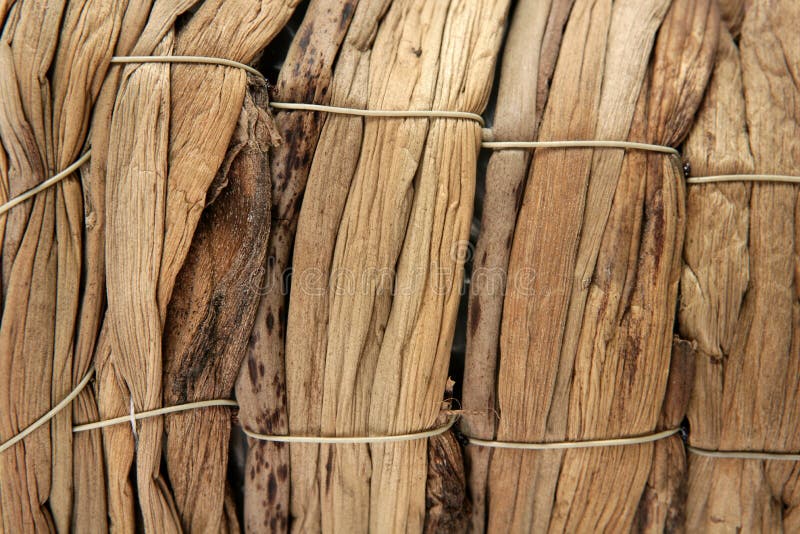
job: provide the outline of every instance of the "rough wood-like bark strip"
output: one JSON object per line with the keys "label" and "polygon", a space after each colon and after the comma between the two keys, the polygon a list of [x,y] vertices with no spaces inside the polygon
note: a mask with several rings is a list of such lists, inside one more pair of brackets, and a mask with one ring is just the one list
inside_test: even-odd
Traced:
{"label": "rough wood-like bark strip", "polygon": [[[552,343],[530,338],[525,323],[530,320],[530,312],[525,310],[526,302],[547,304],[546,299],[561,299],[564,292],[557,284],[552,293],[521,296],[525,280],[516,273],[529,266],[538,274],[543,271],[529,256],[537,250],[548,250],[547,255],[555,260],[575,253],[570,250],[564,250],[548,232],[532,231],[529,213],[551,216],[553,204],[544,198],[545,191],[549,198],[582,198],[585,185],[590,165],[590,151],[554,151],[537,154],[517,224],[510,260],[500,341],[501,345],[498,379],[498,405],[501,410],[497,438],[525,441],[541,441],[545,438],[544,423],[553,386],[553,377],[537,386],[527,383],[524,359],[531,341],[537,346],[535,365],[551,376],[553,366],[557,366],[559,351]],[[594,136],[596,113],[610,13],[609,2],[599,2],[593,11],[588,2],[576,0],[566,27],[540,134],[541,139],[588,139]],[[546,488],[550,496],[544,504],[534,505],[538,477],[558,475],[543,467],[543,461],[557,465],[560,461],[560,453],[527,453],[495,450],[489,472],[488,527],[490,531],[527,530],[531,528],[546,532],[554,488]],[[553,228],[563,228],[572,216],[573,202],[564,203],[560,215],[552,218]],[[553,333],[556,329],[546,320],[536,321],[535,332]],[[524,235],[542,236],[537,244],[520,251],[525,245]],[[560,176],[551,184],[538,177],[545,172]],[[523,360],[509,371],[513,355]],[[570,65],[583,65],[583,72],[569,71]],[[561,187],[573,193],[565,195],[550,189]],[[571,274],[554,266],[552,270],[561,270],[563,278],[571,278]],[[564,181],[560,175],[567,169],[571,170]],[[547,280],[542,280],[542,288],[550,285]],[[522,253],[528,260],[518,260]],[[546,184],[548,189],[538,193]]]}
{"label": "rough wood-like bark strip", "polygon": [[[470,414],[462,418],[462,427],[467,435],[487,439],[495,438],[496,412],[496,383],[501,317],[510,249],[519,206],[532,152],[528,150],[502,150],[492,154],[486,174],[480,233],[475,249],[468,314],[467,347],[463,391],[463,407]],[[557,57],[564,26],[573,0],[551,2],[525,1],[518,4],[511,18],[511,24],[505,46],[493,131],[495,140],[535,140],[549,89],[549,85]],[[469,447],[466,450],[472,508],[470,527],[471,532],[484,532],[486,518],[486,490],[491,448]]]}
{"label": "rough wood-like bark strip", "polygon": [[[111,125],[111,136],[118,141],[110,151],[107,168],[106,259],[108,306],[106,320],[110,333],[110,345],[113,362],[130,392],[131,403],[137,412],[161,407],[161,343],[162,325],[157,294],[157,287],[164,244],[170,110],[170,66],[166,64],[145,64],[136,69],[125,81],[118,94]],[[160,446],[163,421],[158,417],[139,425],[136,456],[136,471],[144,526],[148,529],[168,532],[179,531],[180,525],[166,482],[160,475]],[[155,51],[163,55],[172,52],[173,38],[170,32]]]}
{"label": "rough wood-like bark strip", "polygon": [[[377,376],[375,372],[392,305],[392,289],[414,199],[413,181],[421,162],[428,120],[378,120],[365,120],[361,152],[337,231],[331,265],[331,286],[329,292],[327,340],[323,376],[321,430],[326,435],[364,435],[372,431],[380,434],[392,432],[385,421],[375,428],[370,428],[370,400]],[[370,57],[367,107],[378,109],[432,109],[444,27],[449,6],[444,2],[429,3],[409,1],[392,3],[379,27]],[[385,529],[414,511],[405,507],[410,486],[398,486],[384,497],[394,499],[394,509],[382,517],[372,517],[371,486],[372,478],[383,466],[370,460],[370,448],[361,444],[338,447],[323,446],[321,464],[325,465],[325,486],[322,492],[322,529],[327,532],[338,531],[363,532],[378,525],[379,520]],[[424,512],[424,499],[421,514],[411,518],[411,530],[420,530]],[[415,458],[424,472],[424,449],[416,445]],[[422,288],[417,285],[402,289],[421,295]]]}
{"label": "rough wood-like bark strip", "polygon": [[[743,183],[691,186],[688,207],[689,218],[682,283],[681,334],[697,343],[697,371],[689,412],[691,444],[705,449],[793,451],[800,449],[797,406],[800,387],[800,298],[798,294],[798,188],[792,185]],[[800,158],[791,141],[800,134],[797,83],[800,46],[790,28],[800,15],[796,2],[747,2],[739,49],[725,32],[712,85],[687,146],[695,175],[750,172],[797,174]],[[714,532],[741,531],[792,531],[800,528],[799,475],[794,463],[712,458],[690,455],[687,506],[687,528]]]}
{"label": "rough wood-like bark strip", "polygon": [[[268,244],[260,302],[248,349],[247,362],[242,366],[237,387],[237,395],[241,408],[239,417],[245,427],[256,432],[271,434],[287,433],[289,429],[286,407],[285,346],[288,289],[285,278],[290,262],[300,205],[325,114],[290,111],[278,113],[275,119],[277,128],[284,141],[272,151],[271,166],[273,178],[272,195],[272,230]],[[324,104],[330,101],[329,87],[333,64],[358,2],[354,0],[327,0],[312,2],[287,54],[274,93],[275,99],[285,102],[306,102]],[[267,528],[273,531],[286,531],[289,524],[289,447],[284,444],[250,440],[245,472],[245,528],[252,533]]]}
{"label": "rough wood-like bark strip", "polygon": [[[122,4],[97,1],[86,4],[72,3],[65,9],[63,3],[28,2],[17,10],[14,19],[6,25],[3,37],[4,57],[9,52],[15,65],[6,81],[19,84],[19,89],[8,92],[11,109],[23,110],[32,121],[22,120],[12,110],[5,118],[17,132],[3,139],[4,146],[15,138],[23,141],[11,154],[27,153],[28,163],[21,165],[18,156],[14,161],[18,169],[27,168],[33,172],[26,176],[11,174],[8,189],[16,195],[50,174],[71,164],[83,148],[90,118],[89,111],[98,95],[119,28]],[[43,309],[30,318],[25,317],[24,306],[4,309],[3,324],[7,334],[22,330],[46,340],[53,336],[48,366],[39,368],[34,359],[25,358],[27,373],[53,373],[47,390],[27,391],[28,399],[37,396],[50,405],[63,398],[88,370],[90,353],[83,350],[77,369],[73,368],[73,354],[77,325],[82,262],[83,205],[80,185],[71,176],[55,186],[49,198],[54,212],[53,227],[39,226],[28,217],[31,208],[39,199],[29,202],[10,216],[11,224],[4,245],[4,276],[12,288],[18,282],[29,286],[27,299],[31,301],[42,300]],[[73,506],[73,473],[72,410],[65,410],[50,422],[52,452],[48,461],[52,475],[33,474],[48,494],[45,498],[57,529],[66,531],[72,526]],[[41,286],[51,291],[50,297],[38,297],[39,288],[30,281],[13,279],[15,271],[25,277],[25,269],[18,271],[10,265],[20,259],[17,249],[26,227],[36,229],[33,238],[38,239],[53,231],[56,248],[44,262],[56,261],[55,288],[46,283]],[[29,402],[12,396],[9,411],[13,412],[20,403]],[[48,313],[44,298],[50,298],[54,305],[53,313]],[[33,420],[23,414],[18,424],[25,426]],[[35,520],[21,523],[28,528],[41,524]],[[31,151],[33,139],[38,145],[36,155]],[[41,439],[45,431],[39,431],[31,440]],[[43,468],[30,467],[35,474]],[[4,352],[4,357],[13,358],[12,353]],[[12,363],[8,377],[14,372]],[[93,458],[98,459],[96,447]]]}
{"label": "rough wood-like bark strip", "polygon": [[[123,532],[135,532],[134,490],[129,475],[135,452],[135,444],[130,429],[119,425],[103,428],[103,449],[106,462],[108,511],[109,526],[111,530]],[[177,17],[194,4],[194,0],[182,0],[171,4],[160,3],[156,5],[150,18],[151,3],[145,1],[133,3],[125,13],[117,49],[118,55],[146,55],[154,53],[154,49],[172,27]],[[124,415],[131,410],[126,399],[131,399],[122,377],[111,360],[111,350],[109,324],[105,321],[98,338],[95,356],[97,400],[99,413],[105,419]],[[116,150],[110,131],[113,110],[123,72],[133,73],[135,67],[118,67],[110,70],[96,107],[92,129],[92,148],[94,156],[91,168],[99,183],[106,184],[106,162],[110,150]]]}
{"label": "rough wood-like bark strip", "polygon": [[[103,322],[103,307],[105,303],[105,204],[106,162],[108,151],[111,117],[122,68],[116,67],[108,70],[94,108],[90,132],[92,157],[88,166],[82,168],[85,221],[83,292],[78,334],[75,351],[74,375],[80,377],[82,366],[94,359],[97,384],[104,384],[112,375],[105,375],[107,352],[101,347],[107,347],[100,333]],[[73,528],[77,530],[95,529],[102,532],[110,524],[121,532],[131,531],[121,526],[119,510],[126,510],[120,499],[128,498],[132,510],[132,490],[129,479],[123,474],[128,472],[130,462],[104,462],[104,452],[112,455],[122,447],[112,444],[119,440],[126,445],[132,459],[133,444],[128,429],[108,426],[104,431],[90,431],[74,435],[75,493],[82,496],[75,503]],[[74,419],[76,424],[99,420],[100,414],[117,416],[125,413],[123,393],[121,388],[106,391],[112,395],[104,396],[97,385],[92,389],[87,387],[75,401]],[[150,2],[143,0],[125,8],[115,51],[116,55],[128,55],[144,28],[150,9]],[[119,504],[108,509],[108,500]],[[181,3],[176,3],[173,8],[181,10]],[[106,487],[106,474],[112,483]],[[112,410],[109,404],[113,402],[118,406]],[[123,491],[117,492],[110,489],[118,487]]]}
{"label": "rough wood-like bark strip", "polygon": [[[25,115],[17,79],[11,48],[5,40],[0,40],[0,63],[4,75],[2,79],[2,96],[4,105],[0,117],[0,132],[5,150],[8,156],[8,172],[7,197],[12,198],[46,179],[44,165],[38,152],[32,127]],[[2,255],[2,268],[4,295],[7,291],[11,270],[33,204],[28,202],[5,214],[4,237]]]}
{"label": "rough wood-like bark strip", "polygon": [[[454,435],[450,432],[430,439],[428,443],[428,470],[426,484],[426,511],[424,533],[436,533],[445,532],[452,533],[467,532],[470,515],[470,506],[466,490],[466,480],[463,467],[463,459],[460,446]],[[444,424],[447,419],[440,417],[439,422]]]}
{"label": "rough wood-like bark strip", "polygon": [[[272,141],[271,120],[266,111],[268,103],[264,83],[252,81],[224,163],[215,181],[223,188],[202,215],[186,261],[176,281],[176,289],[167,311],[164,345],[165,362],[164,401],[169,405],[230,396],[246,348],[256,311],[263,264],[269,230],[270,192],[268,149]],[[166,466],[183,528],[190,532],[232,532],[225,513],[226,478],[231,416],[225,407],[170,415],[166,419]]]}
{"label": "rough wood-like bark strip", "polygon": [[[687,465],[683,440],[679,435],[655,442],[651,471],[637,511],[634,529],[638,532],[683,532],[685,525],[685,506],[687,483]],[[694,377],[695,352],[693,344],[675,337],[673,341],[668,382],[658,428],[669,429],[680,426],[686,413]]]}

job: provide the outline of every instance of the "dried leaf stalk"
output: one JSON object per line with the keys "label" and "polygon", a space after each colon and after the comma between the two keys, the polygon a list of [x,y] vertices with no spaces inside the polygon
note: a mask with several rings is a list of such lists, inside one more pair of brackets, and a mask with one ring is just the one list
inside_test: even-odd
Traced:
{"label": "dried leaf stalk", "polygon": [[[498,391],[499,420],[497,439],[533,442],[596,439],[648,433],[656,430],[666,391],[683,224],[683,189],[676,162],[662,155],[614,150],[537,150],[513,238],[501,328]],[[585,2],[576,0],[567,23],[539,135],[540,139],[626,139],[675,146],[685,134],[709,76],[716,38],[717,12],[710,2],[679,1],[671,2]],[[490,531],[631,529],[652,466],[654,445],[560,451],[495,451],[491,460],[488,491],[488,527]]]}
{"label": "dried leaf stalk", "polygon": [[[291,431],[343,436],[404,433],[429,427],[435,423],[444,386],[464,260],[453,252],[468,237],[480,130],[471,121],[399,119],[330,119],[326,122],[312,167],[299,224],[294,257],[295,272],[287,333],[287,383]],[[353,36],[366,44],[338,64],[334,73],[332,104],[340,93],[343,100],[374,109],[455,109],[480,112],[485,105],[506,8],[505,3],[404,1],[392,3],[382,18],[378,6],[356,11],[342,54]],[[421,441],[387,445],[292,448],[293,514],[298,515],[299,527],[312,530],[422,530],[425,513],[426,442]],[[356,148],[334,152],[327,148],[337,133],[337,146]]]}
{"label": "dried leaf stalk", "polygon": [[[687,238],[684,252],[685,264],[681,281],[682,301],[679,316],[680,334],[696,343],[696,375],[689,409],[690,445],[710,450],[797,451],[800,447],[799,416],[800,394],[800,294],[798,290],[798,189],[797,185],[745,182],[696,186],[689,188]],[[800,47],[792,24],[800,18],[800,7],[794,1],[747,2],[738,47],[727,31],[722,33],[718,58],[711,87],[685,148],[696,176],[739,173],[798,174],[800,160],[795,141],[800,133],[800,96],[797,84]],[[723,531],[788,532],[800,530],[800,476],[795,462],[707,458],[690,454],[687,505],[687,530]]]}

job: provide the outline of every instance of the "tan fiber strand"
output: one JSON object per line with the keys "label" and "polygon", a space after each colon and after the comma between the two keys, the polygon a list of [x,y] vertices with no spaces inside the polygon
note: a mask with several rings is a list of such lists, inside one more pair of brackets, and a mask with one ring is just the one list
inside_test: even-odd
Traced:
{"label": "tan fiber strand", "polygon": [[629,437],[598,440],[574,441],[569,441],[538,443],[515,442],[503,441],[485,440],[469,437],[467,437],[469,444],[484,447],[523,450],[558,450],[621,446],[643,444],[660,440],[674,435],[681,431],[680,427],[656,433]]}
{"label": "tan fiber strand", "polygon": [[515,149],[556,148],[617,148],[639,150],[668,154],[679,156],[679,151],[673,147],[667,146],[625,141],[597,140],[565,140],[561,141],[486,141],[482,143],[482,147],[494,150]]}
{"label": "tan fiber strand", "polygon": [[688,178],[686,181],[687,184],[703,184],[714,183],[737,182],[745,181],[754,182],[768,182],[779,183],[800,184],[800,176],[769,174],[731,174],[727,175],[719,175],[696,177]]}
{"label": "tan fiber strand", "polygon": [[780,461],[800,461],[800,453],[787,453],[759,451],[717,451],[687,446],[686,450],[695,455],[717,458],[728,459],[746,459],[757,460]]}

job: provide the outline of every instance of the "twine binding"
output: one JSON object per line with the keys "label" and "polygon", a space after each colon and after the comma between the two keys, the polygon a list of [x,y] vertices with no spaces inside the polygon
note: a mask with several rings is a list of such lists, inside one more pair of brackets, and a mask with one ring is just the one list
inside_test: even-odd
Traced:
{"label": "twine binding", "polygon": [[562,141],[483,141],[482,147],[494,150],[517,149],[556,148],[616,148],[647,151],[657,153],[662,153],[676,156],[680,156],[679,151],[673,147],[643,143],[624,141],[600,140],[564,140]]}
{"label": "twine binding", "polygon": [[451,416],[447,422],[441,426],[418,432],[413,433],[378,436],[344,437],[308,436],[278,435],[269,435],[256,433],[242,427],[243,432],[249,437],[261,441],[292,443],[317,444],[371,444],[410,441],[424,439],[437,436],[442,434],[449,430],[454,424],[459,416]]}
{"label": "twine binding", "polygon": [[686,447],[687,451],[699,456],[703,456],[715,458],[731,459],[767,460],[772,461],[800,461],[800,453],[782,452],[754,451],[735,451],[729,450],[725,451],[704,449],[687,445]]}
{"label": "twine binding", "polygon": [[199,56],[181,55],[176,56],[171,55],[165,56],[115,56],[111,58],[110,63],[115,64],[154,63],[168,63],[216,65],[237,68],[245,71],[258,77],[266,82],[267,81],[263,74],[256,69],[246,64],[232,60],[223,58],[215,58]]}
{"label": "twine binding", "polygon": [[[442,434],[451,428],[458,419],[458,415],[451,415],[446,424],[423,431],[396,435],[340,437],[277,435],[269,435],[252,432],[242,427],[244,433],[255,440],[290,443],[341,444],[365,444],[398,442],[424,439]],[[120,424],[130,424],[133,435],[137,438],[136,422],[143,419],[186,411],[211,407],[225,407],[238,408],[238,402],[230,399],[214,399],[187,403],[135,413],[132,398],[130,404],[130,413],[126,415],[73,426],[73,433],[95,430]],[[47,423],[75,399],[91,380],[95,371],[93,366],[74,389],[61,401],[49,411],[23,430],[0,445],[0,453],[8,449]]]}
{"label": "twine binding", "polygon": [[89,371],[72,391],[61,401],[49,411],[30,425],[0,445],[0,453],[8,449],[32,433],[51,419],[72,402],[80,393],[90,381],[94,372],[93,366]]}
{"label": "twine binding", "polygon": [[680,432],[682,428],[675,428],[661,432],[637,436],[597,440],[546,442],[533,443],[531,442],[515,442],[488,440],[484,440],[468,436],[465,436],[469,444],[485,447],[496,448],[524,450],[559,450],[589,448],[618,446],[642,444],[656,441],[667,438]]}
{"label": "twine binding", "polygon": [[692,185],[714,183],[722,183],[746,181],[755,182],[787,183],[792,184],[800,184],[800,176],[769,174],[731,174],[729,175],[718,175],[688,178],[686,181],[687,184]]}
{"label": "twine binding", "polygon": [[0,215],[4,214],[14,207],[37,194],[46,190],[72,174],[85,164],[90,158],[90,151],[87,151],[76,161],[62,171],[46,180],[40,184],[30,189],[8,201],[0,205]]}
{"label": "twine binding", "polygon": [[130,422],[134,435],[136,432],[136,421],[153,417],[197,409],[212,407],[229,407],[238,408],[238,402],[228,399],[214,399],[210,400],[192,402],[140,412],[135,412],[131,403],[131,411],[129,415],[112,418],[79,425],[73,427],[73,433],[88,431]]}

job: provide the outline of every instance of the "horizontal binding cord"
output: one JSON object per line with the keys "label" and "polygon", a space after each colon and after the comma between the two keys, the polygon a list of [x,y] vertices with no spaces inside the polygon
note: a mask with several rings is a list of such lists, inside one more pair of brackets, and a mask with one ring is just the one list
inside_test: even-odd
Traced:
{"label": "horizontal binding cord", "polygon": [[451,416],[447,423],[441,426],[427,430],[414,433],[382,436],[342,437],[307,436],[277,435],[268,435],[251,432],[242,426],[243,431],[248,437],[262,441],[290,443],[321,444],[369,444],[386,443],[419,440],[437,436],[447,432],[454,424],[459,416]]}
{"label": "horizontal binding cord", "polygon": [[115,56],[111,58],[110,63],[115,64],[163,63],[198,64],[225,66],[241,69],[266,81],[264,75],[256,69],[246,64],[232,60],[221,58],[215,58],[199,56],[173,56]]}
{"label": "horizontal binding cord", "polygon": [[693,454],[707,457],[729,459],[745,459],[758,460],[781,461],[800,461],[800,453],[793,453],[758,451],[731,451],[709,450],[686,445],[686,449]]}
{"label": "horizontal binding cord", "polygon": [[401,118],[440,118],[463,119],[473,120],[484,126],[484,120],[481,115],[472,112],[437,110],[378,110],[353,108],[314,104],[298,103],[271,102],[270,106],[277,109],[304,111],[318,111],[333,114],[337,114],[366,117]]}
{"label": "horizontal binding cord", "polygon": [[768,182],[779,183],[800,184],[800,176],[760,174],[732,174],[728,175],[719,175],[699,177],[692,177],[687,179],[686,183],[692,185],[714,183],[737,182],[747,181],[754,182]]}
{"label": "horizontal binding cord", "polygon": [[557,148],[615,148],[639,150],[680,156],[679,151],[673,147],[643,143],[623,141],[599,140],[564,140],[562,141],[484,141],[481,146],[493,150],[518,149]]}
{"label": "horizontal binding cord", "polygon": [[525,450],[559,450],[617,446],[642,444],[657,441],[671,436],[680,432],[681,428],[676,428],[656,433],[631,437],[596,440],[551,442],[541,443],[517,442],[486,440],[465,436],[470,444],[484,447],[510,449]]}
{"label": "horizontal binding cord", "polygon": [[73,433],[93,430],[125,423],[132,423],[139,420],[180,412],[211,407],[229,407],[238,408],[238,402],[228,399],[215,399],[213,400],[200,401],[170,406],[157,409],[140,412],[136,412],[129,415],[112,418],[79,425],[73,427]]}

